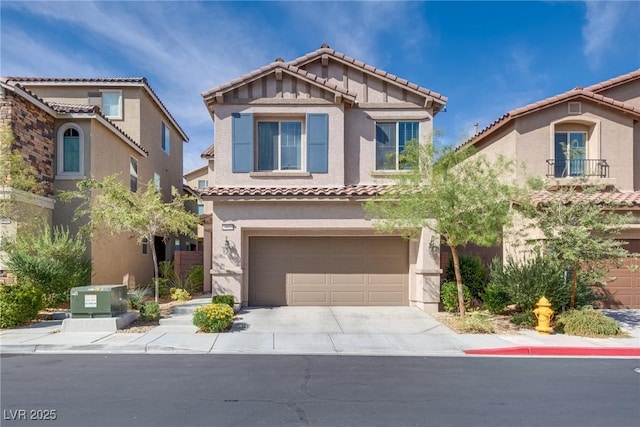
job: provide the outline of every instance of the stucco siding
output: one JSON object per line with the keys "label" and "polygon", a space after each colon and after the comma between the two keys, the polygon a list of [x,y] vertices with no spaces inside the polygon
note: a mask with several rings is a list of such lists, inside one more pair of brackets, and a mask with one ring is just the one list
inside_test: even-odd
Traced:
{"label": "stucco siding", "polygon": [[613,87],[609,89],[598,92],[601,95],[621,101],[628,103],[636,107],[640,107],[640,79],[635,79],[637,80],[628,83]]}

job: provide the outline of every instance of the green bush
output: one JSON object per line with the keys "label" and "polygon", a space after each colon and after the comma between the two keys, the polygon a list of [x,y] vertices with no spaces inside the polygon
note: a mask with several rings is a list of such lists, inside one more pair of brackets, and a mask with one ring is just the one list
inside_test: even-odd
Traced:
{"label": "green bush", "polygon": [[[559,311],[570,302],[571,277],[562,267],[559,262],[548,257],[539,256],[520,261],[509,258],[504,265],[498,260],[494,260],[491,267],[491,282],[497,289],[501,289],[508,295],[509,303],[516,304],[519,310],[525,312],[532,311],[540,298],[545,295],[551,304],[554,311]],[[579,276],[576,292],[576,306],[592,305],[595,299],[594,293],[583,276]]]}
{"label": "green bush", "polygon": [[190,267],[187,271],[185,281],[185,288],[191,293],[201,292],[203,290],[204,276],[204,270],[202,265],[195,265]]}
{"label": "green bush", "polygon": [[[459,257],[462,280],[463,284],[468,287],[473,297],[480,297],[484,291],[488,281],[488,274],[479,257],[473,256],[460,255]],[[445,272],[446,274],[446,280],[449,282],[456,282],[453,260],[451,256]]]}
{"label": "green bush", "polygon": [[510,302],[509,296],[507,292],[503,289],[497,286],[492,283],[490,283],[486,288],[484,292],[481,296],[484,304],[484,308],[488,310],[491,314],[500,314],[505,311],[507,306]]}
{"label": "green bush", "polygon": [[221,332],[229,329],[233,324],[233,319],[234,313],[232,308],[228,304],[220,303],[200,307],[194,310],[193,319],[193,324],[198,327],[201,332],[209,333],[212,332]]}
{"label": "green bush", "polygon": [[43,293],[41,289],[33,285],[18,284],[14,285],[0,285],[0,328],[10,328],[18,326],[36,318],[39,311],[44,308],[44,302]]}
{"label": "green bush", "polygon": [[137,288],[127,292],[127,300],[129,308],[135,310],[139,310],[144,304],[147,298],[151,294],[151,290],[148,288]]}
{"label": "green bush", "polygon": [[90,284],[91,274],[91,262],[86,256],[86,249],[84,241],[78,236],[72,236],[67,229],[55,227],[52,232],[48,224],[43,223],[40,229],[33,233],[19,233],[15,241],[7,243],[4,249],[7,254],[6,263],[7,267],[17,278],[18,283],[34,285],[40,288],[45,295],[45,305],[54,306],[70,301],[70,288]]}
{"label": "green bush", "polygon": [[171,300],[178,301],[187,301],[191,299],[191,295],[184,289],[176,288],[172,288],[170,292],[170,294]]}
{"label": "green bush", "polygon": [[159,304],[154,302],[145,302],[140,308],[140,316],[143,321],[157,321],[160,317],[160,311]]}
{"label": "green bush", "polygon": [[215,304],[225,304],[229,305],[233,310],[234,304],[234,296],[232,295],[214,295],[212,298],[212,303]]}
{"label": "green bush", "polygon": [[537,319],[532,311],[524,311],[513,314],[511,318],[511,322],[517,325],[528,327],[535,327],[537,324]]}
{"label": "green bush", "polygon": [[[449,312],[459,312],[458,300],[457,285],[455,282],[447,282],[441,285],[441,300],[446,311]],[[463,295],[466,309],[469,310],[472,304],[472,296],[467,286],[463,284]]]}
{"label": "green bush", "polygon": [[568,335],[572,335],[588,337],[607,337],[624,335],[618,323],[613,319],[590,307],[584,307],[583,309],[567,311],[556,316],[555,320],[554,329],[557,332],[564,333]]}

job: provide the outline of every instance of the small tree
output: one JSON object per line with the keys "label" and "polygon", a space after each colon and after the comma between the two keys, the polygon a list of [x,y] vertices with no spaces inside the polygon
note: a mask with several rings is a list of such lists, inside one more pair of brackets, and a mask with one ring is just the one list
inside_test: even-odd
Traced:
{"label": "small tree", "polygon": [[503,227],[509,223],[511,218],[510,201],[517,187],[503,182],[502,175],[511,169],[511,164],[501,158],[492,164],[482,155],[471,156],[474,152],[470,147],[458,150],[446,149],[437,154],[431,144],[411,143],[402,155],[409,168],[393,177],[394,181],[383,194],[366,203],[365,208],[375,220],[374,225],[385,233],[399,228],[406,236],[414,235],[422,228],[427,228],[440,235],[446,245],[451,249],[457,286],[460,316],[464,316],[465,308],[463,288],[458,251],[458,247],[471,243],[481,246],[493,246],[501,241]]}
{"label": "small tree", "polygon": [[199,215],[185,210],[185,202],[194,199],[190,196],[173,194],[170,202],[164,202],[160,191],[158,191],[151,180],[144,191],[133,192],[119,180],[117,175],[111,175],[106,177],[100,182],[94,179],[86,179],[78,183],[78,191],[64,194],[64,200],[77,199],[82,200],[82,204],[76,209],[75,218],[87,218],[88,222],[86,227],[92,231],[99,227],[103,227],[113,234],[125,232],[132,233],[136,236],[139,243],[146,239],[151,249],[154,271],[155,295],[155,301],[158,302],[159,286],[158,282],[159,274],[157,257],[154,236],[160,236],[166,239],[170,235],[186,235],[195,238],[195,229],[200,222]]}
{"label": "small tree", "polygon": [[571,287],[570,308],[574,308],[576,297],[576,286],[579,274],[586,274],[592,283],[603,279],[612,263],[618,263],[630,254],[623,248],[624,242],[614,238],[632,220],[630,214],[624,215],[616,212],[617,205],[607,200],[610,193],[602,192],[597,188],[577,181],[576,185],[564,187],[552,192],[548,192],[542,200],[534,198],[525,203],[522,210],[525,216],[533,220],[533,225],[542,232],[544,239],[529,243],[536,249],[543,251],[546,255],[561,263],[566,270],[571,271]]}

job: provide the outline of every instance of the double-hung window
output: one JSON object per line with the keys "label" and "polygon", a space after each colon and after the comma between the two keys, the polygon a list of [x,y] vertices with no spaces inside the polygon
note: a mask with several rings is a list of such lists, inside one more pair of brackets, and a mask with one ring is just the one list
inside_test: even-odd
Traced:
{"label": "double-hung window", "polygon": [[419,135],[419,123],[411,121],[404,121],[400,122],[376,122],[376,170],[400,170],[408,168],[403,161],[402,155],[407,145],[412,141],[418,141]]}
{"label": "double-hung window", "polygon": [[122,92],[119,90],[112,91],[102,90],[102,104],[101,109],[103,114],[107,117],[113,119],[122,119]]}
{"label": "double-hung window", "polygon": [[158,191],[160,191],[161,187],[161,180],[160,175],[156,172],[154,172],[153,181],[154,184],[154,188]]}
{"label": "double-hung window", "polygon": [[302,170],[302,122],[298,121],[260,121],[257,125],[258,142],[257,157],[257,167],[258,171],[263,171],[294,170],[298,171]]}
{"label": "double-hung window", "polygon": [[555,132],[554,151],[555,153],[554,166],[555,177],[580,176],[585,175],[586,143],[586,132]]}

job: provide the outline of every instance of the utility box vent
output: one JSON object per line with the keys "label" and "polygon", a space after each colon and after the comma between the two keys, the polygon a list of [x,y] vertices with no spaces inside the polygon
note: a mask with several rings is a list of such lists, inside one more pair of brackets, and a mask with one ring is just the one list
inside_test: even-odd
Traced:
{"label": "utility box vent", "polygon": [[127,287],[124,285],[96,285],[92,286],[75,287],[71,289],[70,300],[70,305],[72,318],[104,318],[113,317],[127,312]]}

